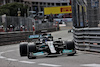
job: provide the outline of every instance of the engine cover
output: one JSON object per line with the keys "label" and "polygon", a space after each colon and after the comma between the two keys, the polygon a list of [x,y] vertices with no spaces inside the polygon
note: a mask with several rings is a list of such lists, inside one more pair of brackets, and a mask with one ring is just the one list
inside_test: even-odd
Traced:
{"label": "engine cover", "polygon": [[46,44],[48,45],[51,52],[52,53],[56,53],[55,46],[54,48],[53,41],[47,41]]}

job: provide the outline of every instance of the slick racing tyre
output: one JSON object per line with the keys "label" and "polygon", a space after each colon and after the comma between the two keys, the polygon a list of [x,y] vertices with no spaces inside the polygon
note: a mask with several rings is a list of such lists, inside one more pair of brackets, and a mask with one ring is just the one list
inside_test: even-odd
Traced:
{"label": "slick racing tyre", "polygon": [[75,46],[74,42],[72,41],[65,41],[65,45],[66,45],[65,49],[72,50],[74,50],[74,53],[70,54],[68,54],[68,56],[72,56],[76,53]]}
{"label": "slick racing tyre", "polygon": [[35,59],[37,57],[32,55],[34,54],[32,53],[36,53],[36,46],[34,42],[32,42],[28,44],[27,49],[27,55],[28,59]]}
{"label": "slick racing tyre", "polygon": [[70,50],[74,49],[73,50],[75,49],[75,45],[73,41],[65,41],[66,49]]}
{"label": "slick racing tyre", "polygon": [[28,42],[21,42],[19,48],[20,56],[27,56],[27,48]]}

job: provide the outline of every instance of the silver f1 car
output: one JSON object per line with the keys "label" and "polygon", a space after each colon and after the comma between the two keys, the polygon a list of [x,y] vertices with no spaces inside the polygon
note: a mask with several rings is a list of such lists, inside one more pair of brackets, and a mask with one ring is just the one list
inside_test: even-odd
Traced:
{"label": "silver f1 car", "polygon": [[73,56],[76,52],[74,42],[72,41],[62,41],[61,37],[60,39],[59,37],[57,41],[55,41],[53,40],[53,36],[50,34],[44,34],[40,35],[31,35],[30,34],[29,39],[33,39],[33,40],[37,38],[39,39],[35,42],[28,42],[30,43],[26,42],[21,42],[19,48],[20,52],[20,56],[26,56],[30,59],[34,58],[32,59],[34,59],[39,56],[47,56],[45,57],[50,56],[55,56],[64,55],[64,54]]}

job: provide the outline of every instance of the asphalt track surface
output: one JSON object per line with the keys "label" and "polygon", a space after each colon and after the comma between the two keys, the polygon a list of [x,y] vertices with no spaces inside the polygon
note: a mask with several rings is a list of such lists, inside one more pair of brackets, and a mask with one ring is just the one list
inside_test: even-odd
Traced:
{"label": "asphalt track surface", "polygon": [[[100,67],[100,53],[93,52],[81,51],[77,51],[77,54],[74,56],[69,56],[65,55],[56,57],[37,57],[37,59],[29,59],[26,57],[20,57],[19,52],[19,44],[14,44],[12,45],[0,46],[0,67]],[[55,40],[56,39],[61,37],[63,40],[72,40],[73,38],[73,34],[71,33],[66,32],[69,30],[65,29],[60,31],[50,33],[54,36]]]}

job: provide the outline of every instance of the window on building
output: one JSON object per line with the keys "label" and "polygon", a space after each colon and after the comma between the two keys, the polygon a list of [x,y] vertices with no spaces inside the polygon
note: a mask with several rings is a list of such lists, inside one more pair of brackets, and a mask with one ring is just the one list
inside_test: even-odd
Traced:
{"label": "window on building", "polygon": [[56,6],[60,6],[60,3],[56,3]]}
{"label": "window on building", "polygon": [[35,3],[36,2],[32,2],[33,6]]}
{"label": "window on building", "polygon": [[38,5],[38,2],[35,3]]}
{"label": "window on building", "polygon": [[54,5],[54,3],[50,3],[53,5]]}
{"label": "window on building", "polygon": [[42,5],[42,2],[40,2],[40,5]]}
{"label": "window on building", "polygon": [[34,11],[38,11],[38,6],[33,6]]}
{"label": "window on building", "polygon": [[62,6],[66,6],[68,4],[66,3],[62,3]]}
{"label": "window on building", "polygon": [[43,7],[41,7],[41,11],[43,11]]}
{"label": "window on building", "polygon": [[47,4],[50,5],[50,3]]}
{"label": "window on building", "polygon": [[46,3],[42,3],[45,5],[46,5]]}

